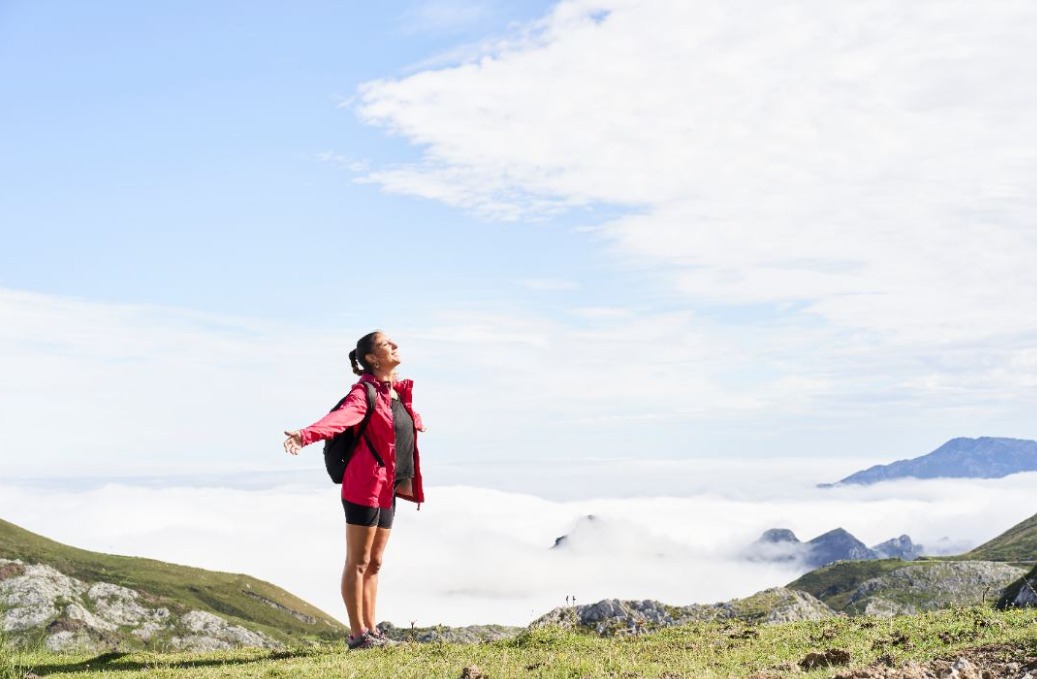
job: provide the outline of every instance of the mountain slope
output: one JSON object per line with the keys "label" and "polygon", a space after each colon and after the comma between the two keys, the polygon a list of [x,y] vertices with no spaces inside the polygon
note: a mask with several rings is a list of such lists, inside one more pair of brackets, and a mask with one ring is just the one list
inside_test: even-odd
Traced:
{"label": "mountain slope", "polygon": [[840,480],[838,484],[870,484],[888,480],[911,477],[920,479],[943,478],[998,478],[1020,472],[1037,471],[1037,441],[1006,438],[982,437],[977,439],[963,438],[952,439],[927,455],[883,465],[878,465],[855,473]]}
{"label": "mountain slope", "polygon": [[786,586],[790,589],[806,592],[820,600],[835,610],[842,611],[848,604],[850,598],[859,586],[868,581],[903,567],[905,563],[899,559],[880,559],[882,560],[842,561],[810,571]]}
{"label": "mountain slope", "polygon": [[1037,562],[1037,514],[1008,529],[1003,533],[960,557],[966,559],[1015,562]]}
{"label": "mountain slope", "polygon": [[104,554],[71,547],[43,537],[0,519],[0,557],[32,564],[43,564],[73,578],[88,583],[103,582],[138,591],[173,609],[210,612],[281,641],[321,638],[340,639],[344,629],[340,623],[308,603],[274,585],[245,575],[225,573],[178,565],[151,559]]}
{"label": "mountain slope", "polygon": [[1035,565],[1026,575],[1005,589],[997,603],[999,609],[1023,608],[1027,607],[1032,608],[1037,607],[1037,568]]}
{"label": "mountain slope", "polygon": [[836,611],[854,614],[903,614],[997,601],[1003,591],[1020,578],[1027,571],[1008,564],[975,560],[969,561],[920,560],[907,562],[898,559],[843,561],[807,573],[785,587],[812,595]]}
{"label": "mountain slope", "polygon": [[827,532],[804,543],[789,529],[775,528],[766,531],[755,541],[742,550],[743,557],[751,561],[766,561],[778,563],[801,561],[805,566],[814,569],[839,561],[893,558],[908,560],[917,559],[922,553],[922,546],[914,544],[908,535],[902,535],[869,548],[845,529],[839,528]]}

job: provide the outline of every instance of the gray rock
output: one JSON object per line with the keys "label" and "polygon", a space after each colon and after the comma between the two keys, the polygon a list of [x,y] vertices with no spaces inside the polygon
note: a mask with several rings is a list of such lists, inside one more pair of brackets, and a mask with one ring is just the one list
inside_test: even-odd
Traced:
{"label": "gray rock", "polygon": [[3,617],[3,629],[7,632],[20,632],[41,626],[59,614],[58,602],[74,601],[80,598],[86,588],[82,583],[67,576],[48,566],[23,564],[19,561],[0,560],[0,565],[15,563],[22,567],[22,574],[0,581],[0,607],[6,611]]}
{"label": "gray rock", "polygon": [[175,637],[170,641],[174,647],[185,649],[206,651],[245,647],[278,648],[280,644],[262,634],[231,623],[220,617],[208,612],[193,610],[181,617],[180,622],[191,634],[181,637]]}
{"label": "gray rock", "polygon": [[54,652],[62,652],[86,649],[92,649],[93,643],[89,634],[83,630],[78,631],[62,630],[49,635],[44,639],[44,645],[47,650]]}
{"label": "gray rock", "polygon": [[877,554],[879,558],[898,558],[908,561],[916,559],[923,554],[923,546],[914,544],[909,536],[905,535],[901,535],[874,546],[871,549]]}
{"label": "gray rock", "polygon": [[532,623],[530,629],[548,626],[560,626],[567,629],[590,629],[603,636],[644,634],[665,627],[700,621],[735,619],[748,622],[771,623],[821,619],[838,615],[835,611],[809,594],[785,588],[772,588],[749,597],[711,605],[671,606],[652,600],[635,601],[605,600],[592,604],[555,609]]}
{"label": "gray rock", "polygon": [[1024,574],[1024,570],[1004,563],[973,561],[969,562],[943,562],[909,565],[863,583],[849,597],[846,612],[889,616],[996,602],[1001,592]]}
{"label": "gray rock", "polygon": [[86,595],[93,603],[98,615],[118,625],[134,625],[153,618],[157,614],[153,609],[146,609],[138,603],[139,594],[133,590],[109,583],[100,582],[92,585],[87,591]]}
{"label": "gray rock", "polygon": [[0,568],[6,576],[0,580],[0,604],[2,628],[16,641],[42,637],[45,646],[53,651],[92,650],[167,638],[173,647],[194,650],[214,650],[249,646],[273,648],[281,646],[265,635],[234,624],[212,613],[194,610],[179,618],[172,615],[168,608],[147,604],[147,599],[137,591],[106,582],[85,583],[62,573],[51,567],[0,559]]}
{"label": "gray rock", "polygon": [[880,556],[847,531],[841,528],[837,528],[813,539],[806,543],[808,550],[805,563],[812,568],[818,568],[841,560],[859,560],[876,559]]}
{"label": "gray rock", "polygon": [[1033,578],[1034,570],[1030,574],[1020,579],[1016,592],[1008,601],[1009,607],[1021,608],[1030,607],[1037,607],[1037,578]]}
{"label": "gray rock", "polygon": [[433,643],[482,643],[514,638],[522,632],[525,628],[496,625],[478,625],[462,627],[454,627],[440,626],[420,628],[405,628],[397,627],[389,622],[382,622],[378,626],[389,639],[400,642]]}
{"label": "gray rock", "polygon": [[79,604],[73,603],[66,606],[63,612],[65,619],[78,621],[82,621],[86,627],[107,631],[113,631],[117,629],[118,625],[108,620],[103,619],[96,616]]}

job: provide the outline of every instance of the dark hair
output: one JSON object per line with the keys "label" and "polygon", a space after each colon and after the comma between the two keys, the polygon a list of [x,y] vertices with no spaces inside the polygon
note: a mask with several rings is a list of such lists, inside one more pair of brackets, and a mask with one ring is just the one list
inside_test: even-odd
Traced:
{"label": "dark hair", "polygon": [[353,372],[358,375],[369,374],[372,372],[366,360],[366,355],[373,352],[375,347],[375,339],[382,331],[376,330],[362,337],[357,341],[356,348],[348,353]]}

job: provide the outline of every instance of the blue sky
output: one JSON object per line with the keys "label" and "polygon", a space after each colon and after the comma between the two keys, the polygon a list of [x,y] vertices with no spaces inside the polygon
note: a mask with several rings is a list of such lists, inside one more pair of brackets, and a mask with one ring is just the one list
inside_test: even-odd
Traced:
{"label": "blue sky", "polygon": [[[477,5],[467,13],[431,20],[436,6],[403,3],[309,3],[291,9],[279,3],[113,3],[88,6],[75,3],[7,3],[3,19],[4,158],[4,217],[18,244],[0,254],[4,286],[101,300],[164,305],[233,314],[310,317],[343,303],[339,285],[356,248],[368,239],[383,241],[381,260],[395,259],[413,276],[446,278],[444,268],[462,248],[477,265],[457,271],[453,286],[485,284],[499,268],[502,252],[530,249],[527,232],[501,233],[489,241],[474,237],[483,227],[461,213],[446,213],[419,201],[385,200],[374,187],[354,185],[337,165],[316,160],[323,151],[386,162],[414,157],[411,148],[361,125],[340,103],[353,96],[359,82],[404,72],[414,63],[475,36],[500,31],[537,11],[533,3]],[[387,282],[396,297],[419,292],[395,276]]]}
{"label": "blue sky", "polygon": [[0,456],[8,473],[36,474],[58,461],[69,473],[253,468],[287,470],[319,462],[281,458],[279,431],[315,420],[351,380],[344,357],[357,336],[382,326],[399,341],[427,421],[426,457],[452,462],[595,457],[666,458],[789,456],[899,458],[928,452],[953,436],[1037,436],[1032,420],[1037,372],[1033,255],[1037,254],[1037,134],[1033,131],[1036,11],[1025,3],[894,3],[688,3],[663,1],[444,2],[385,3],[7,2],[0,9],[0,349],[0,424],[10,434]]}

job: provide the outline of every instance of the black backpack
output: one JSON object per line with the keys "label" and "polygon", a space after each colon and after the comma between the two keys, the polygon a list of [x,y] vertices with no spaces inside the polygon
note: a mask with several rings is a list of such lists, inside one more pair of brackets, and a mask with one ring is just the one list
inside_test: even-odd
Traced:
{"label": "black backpack", "polygon": [[[342,484],[345,471],[361,435],[367,441],[367,445],[379,466],[384,467],[384,463],[367,436],[366,429],[374,410],[375,393],[373,384],[365,383],[367,399],[367,410],[362,421],[358,426],[349,428],[329,439],[325,440],[324,447],[324,456],[326,469],[332,481],[336,484]],[[330,412],[337,410],[342,407],[347,397],[343,397]]]}

